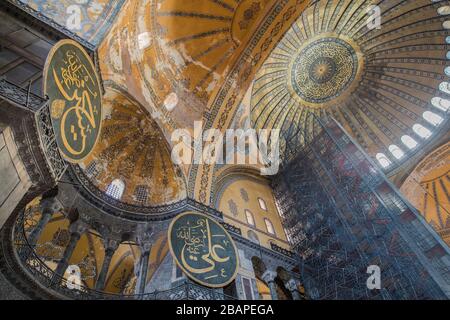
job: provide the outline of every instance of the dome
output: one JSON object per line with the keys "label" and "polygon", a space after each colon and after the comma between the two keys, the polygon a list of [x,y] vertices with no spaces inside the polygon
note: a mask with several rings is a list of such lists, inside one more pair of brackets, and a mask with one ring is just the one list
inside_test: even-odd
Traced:
{"label": "dome", "polygon": [[205,111],[209,100],[219,88],[230,67],[250,40],[249,36],[271,2],[267,0],[257,1],[250,0],[234,1],[205,1],[201,0],[179,1],[172,0],[160,2],[147,2],[140,6],[129,0],[122,9],[123,13],[116,22],[113,28],[100,47],[99,53],[103,58],[101,64],[103,78],[127,87],[129,93],[140,101],[160,125],[165,134],[178,127],[184,128],[192,125],[194,120],[201,120]]}
{"label": "dome", "polygon": [[447,117],[446,113],[449,95],[447,90],[445,69],[450,63],[446,55],[449,49],[446,39],[449,33],[441,29],[444,21],[442,5],[423,0],[400,5],[393,2],[381,3],[381,26],[371,25],[369,6],[372,1],[352,1],[344,4],[340,1],[320,1],[306,10],[292,26],[256,75],[252,91],[251,107],[253,125],[258,128],[280,128],[284,135],[296,128],[312,131],[311,124],[306,117],[309,111],[321,117],[334,117],[372,157],[384,154],[383,167],[394,168],[389,162],[399,163],[399,153],[393,154],[388,146],[394,145],[405,151],[410,151],[409,147],[403,143],[402,136],[408,135],[421,144],[442,126]]}

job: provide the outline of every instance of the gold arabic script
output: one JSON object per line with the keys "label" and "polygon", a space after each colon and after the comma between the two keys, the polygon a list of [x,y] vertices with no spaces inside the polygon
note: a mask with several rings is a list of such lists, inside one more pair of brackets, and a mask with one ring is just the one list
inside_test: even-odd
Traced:
{"label": "gold arabic script", "polygon": [[[187,225],[179,228],[176,233],[176,237],[183,240],[184,244],[181,251],[181,260],[184,267],[190,272],[197,274],[210,272],[216,269],[216,264],[226,262],[231,258],[228,256],[220,256],[220,252],[226,252],[225,246],[230,242],[225,237],[225,235],[212,235],[208,219],[199,219],[194,226]],[[225,270],[222,268],[216,276],[227,277]]]}
{"label": "gold arabic script", "polygon": [[[57,88],[63,97],[70,105],[62,115],[60,123],[61,138],[64,146],[71,155],[76,156],[83,154],[86,148],[86,141],[88,134],[97,127],[95,116],[99,111],[97,106],[91,102],[99,96],[96,78],[81,61],[76,52],[72,50],[68,50],[65,54],[63,61],[64,66],[58,68],[53,66],[52,72]],[[75,115],[78,121],[74,122],[71,115]],[[80,141],[75,145],[68,141]],[[71,139],[68,139],[67,134],[71,134]]]}

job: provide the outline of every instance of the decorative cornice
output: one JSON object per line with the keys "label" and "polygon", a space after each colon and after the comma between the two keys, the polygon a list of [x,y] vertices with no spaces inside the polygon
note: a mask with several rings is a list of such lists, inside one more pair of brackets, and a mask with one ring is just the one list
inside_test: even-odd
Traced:
{"label": "decorative cornice", "polygon": [[211,215],[222,220],[224,215],[219,211],[211,207],[205,205],[193,199],[187,198],[174,203],[157,206],[140,206],[124,203],[108,196],[106,193],[95,186],[78,165],[70,165],[67,175],[77,190],[87,201],[109,214],[134,221],[161,221],[168,220],[180,213],[190,210],[197,210]]}

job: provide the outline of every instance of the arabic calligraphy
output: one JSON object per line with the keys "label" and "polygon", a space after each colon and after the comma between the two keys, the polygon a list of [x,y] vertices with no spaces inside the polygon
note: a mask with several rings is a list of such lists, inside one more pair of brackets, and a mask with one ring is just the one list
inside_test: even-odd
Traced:
{"label": "arabic calligraphy", "polygon": [[232,281],[236,275],[237,271],[238,261],[236,249],[232,239],[224,229],[215,221],[205,215],[196,213],[186,213],[179,216],[173,221],[169,230],[170,248],[175,260],[183,271],[192,279],[202,284],[213,287],[220,287],[224,286]]}
{"label": "arabic calligraphy", "polygon": [[59,148],[66,159],[72,162],[78,162],[85,158],[91,152],[95,145],[99,135],[102,117],[101,92],[98,77],[91,60],[82,47],[70,40],[64,40],[57,43],[50,53],[46,63],[44,92],[50,98],[50,112]]}

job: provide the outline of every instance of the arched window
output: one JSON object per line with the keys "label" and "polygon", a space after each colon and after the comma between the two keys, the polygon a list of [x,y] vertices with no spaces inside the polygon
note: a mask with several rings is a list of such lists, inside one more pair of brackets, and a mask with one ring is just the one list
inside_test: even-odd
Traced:
{"label": "arched window", "polygon": [[382,153],[378,153],[376,156],[376,158],[382,167],[385,168],[389,167],[392,163],[386,155]]}
{"label": "arched window", "polygon": [[246,208],[245,213],[248,224],[253,225],[251,226],[255,226],[255,222],[253,214],[248,210]]}
{"label": "arched window", "polygon": [[431,131],[419,124],[414,124],[413,127],[413,131],[421,137],[425,139],[429,138],[431,135],[432,134]]}
{"label": "arched window", "polygon": [[405,135],[401,137],[401,141],[410,149],[414,149],[418,144],[413,138],[407,135]]}
{"label": "arched window", "polygon": [[435,126],[438,126],[443,120],[443,118],[436,114],[430,111],[427,111],[423,113],[423,118]]}
{"label": "arched window", "polygon": [[396,145],[390,145],[388,149],[390,149],[389,150],[395,158],[400,159],[404,156],[404,152]]}
{"label": "arched window", "polygon": [[125,185],[123,181],[119,179],[114,179],[107,188],[106,193],[109,196],[115,199],[120,200],[123,194],[125,187]]}
{"label": "arched window", "polygon": [[445,112],[449,110],[450,106],[450,100],[444,99],[439,97],[436,97],[432,98],[431,102],[433,106]]}
{"label": "arched window", "polygon": [[267,211],[267,207],[265,202],[262,198],[258,198],[259,205],[262,210]]}
{"label": "arched window", "polygon": [[264,220],[266,227],[267,232],[273,235],[275,235],[275,231],[273,225],[270,220],[269,221],[266,217]]}
{"label": "arched window", "polygon": [[257,235],[253,230],[249,230],[247,233],[248,239],[255,243],[260,244],[259,239]]}
{"label": "arched window", "polygon": [[450,76],[450,66],[448,66],[444,69],[444,73],[448,76]]}
{"label": "arched window", "polygon": [[450,94],[450,83],[448,82],[441,82],[439,86],[439,90],[445,93]]}

